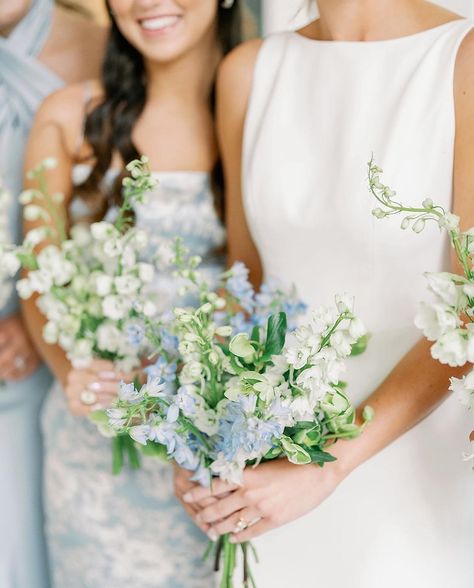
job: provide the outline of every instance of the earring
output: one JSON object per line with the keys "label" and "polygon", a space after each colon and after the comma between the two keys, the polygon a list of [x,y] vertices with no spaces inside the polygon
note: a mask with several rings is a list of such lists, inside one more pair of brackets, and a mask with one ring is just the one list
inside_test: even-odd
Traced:
{"label": "earring", "polygon": [[221,5],[221,7],[225,9],[229,9],[233,7],[234,3],[234,0],[222,0]]}

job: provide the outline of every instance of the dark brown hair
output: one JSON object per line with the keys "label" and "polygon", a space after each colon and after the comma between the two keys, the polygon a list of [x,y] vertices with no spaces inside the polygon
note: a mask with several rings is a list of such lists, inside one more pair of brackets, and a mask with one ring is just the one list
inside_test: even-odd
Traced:
{"label": "dark brown hair", "polygon": [[[84,137],[92,149],[92,155],[94,162],[91,173],[85,182],[77,188],[79,195],[94,208],[94,215],[104,216],[110,200],[101,188],[104,177],[111,164],[113,153],[118,151],[124,164],[140,156],[132,139],[133,128],[145,105],[147,96],[145,67],[142,55],[128,41],[119,30],[107,0],[106,4],[111,20],[111,26],[102,69],[101,79],[104,89],[104,99],[86,116]],[[236,46],[241,40],[241,24],[239,0],[229,9],[223,8],[219,0],[217,34],[221,50],[224,55]],[[216,207],[221,215],[223,211],[223,183],[220,163],[217,163],[212,175],[212,182],[216,200]],[[110,197],[116,201],[120,201],[121,183],[125,173],[125,169],[114,184]],[[209,97],[211,110],[214,111],[214,86]]]}

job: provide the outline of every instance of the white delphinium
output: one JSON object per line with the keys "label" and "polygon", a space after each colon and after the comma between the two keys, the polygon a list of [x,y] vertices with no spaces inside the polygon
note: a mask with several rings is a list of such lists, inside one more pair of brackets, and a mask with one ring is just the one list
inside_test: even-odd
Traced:
{"label": "white delphinium", "polygon": [[[433,302],[421,304],[415,319],[415,324],[433,344],[431,350],[432,357],[452,367],[460,367],[474,361],[474,227],[461,232],[460,217],[436,205],[429,198],[425,199],[420,207],[409,207],[397,200],[395,192],[381,183],[380,176],[382,171],[371,159],[369,163],[369,189],[380,205],[373,211],[373,215],[379,219],[399,214],[408,215],[403,218],[401,228],[406,229],[410,227],[416,234],[423,230],[427,222],[435,222],[441,230],[446,230],[464,275],[442,272],[425,274],[428,283],[428,287],[434,298]],[[460,379],[452,377],[450,389],[459,396],[463,404],[469,408],[473,407],[474,377],[472,372]]]}
{"label": "white delphinium", "polygon": [[469,409],[472,410],[474,409],[474,370],[468,374],[461,379],[457,378],[451,378],[450,390],[455,393],[461,403]]}

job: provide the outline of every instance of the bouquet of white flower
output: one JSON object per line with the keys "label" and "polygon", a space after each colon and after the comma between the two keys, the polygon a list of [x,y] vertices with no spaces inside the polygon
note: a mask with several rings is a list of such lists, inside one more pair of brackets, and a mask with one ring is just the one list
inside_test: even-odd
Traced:
{"label": "bouquet of white flower", "polygon": [[[50,194],[45,177],[45,170],[56,167],[56,162],[48,158],[30,173],[30,177],[36,180],[39,188],[25,191],[19,196],[24,208],[24,217],[30,221],[41,221],[41,225],[29,231],[20,246],[4,245],[0,250],[0,266],[12,277],[21,267],[28,270],[28,275],[16,283],[20,298],[27,299],[38,293],[37,304],[47,321],[43,330],[43,338],[49,344],[59,344],[74,367],[83,368],[94,358],[106,359],[114,362],[119,370],[130,371],[139,367],[149,351],[147,344],[136,346],[134,340],[143,329],[143,317],[153,317],[158,310],[147,287],[154,278],[155,268],[153,264],[140,261],[140,255],[148,245],[148,238],[145,232],[132,226],[130,212],[135,202],[144,202],[145,194],[156,185],[148,170],[146,157],[128,164],[127,168],[131,175],[123,180],[123,200],[114,223],[103,221],[90,224],[77,224],[71,227],[68,238],[65,215],[58,206],[63,200],[62,194]],[[138,467],[135,447],[124,438],[113,440],[115,472],[120,470],[124,452],[128,452],[131,467]]]}
{"label": "bouquet of white flower", "polygon": [[55,205],[63,200],[61,194],[49,194],[45,179],[45,170],[55,166],[54,161],[46,160],[29,174],[38,181],[39,189],[24,191],[19,198],[25,206],[23,215],[30,221],[41,220],[44,224],[28,232],[20,246],[5,246],[0,253],[0,266],[6,268],[12,276],[22,267],[29,270],[27,276],[17,282],[17,290],[21,298],[26,299],[38,293],[37,304],[48,321],[43,330],[44,340],[50,344],[59,344],[74,367],[84,367],[94,357],[105,358],[115,362],[119,368],[128,371],[140,365],[144,350],[132,345],[130,337],[134,330],[142,328],[142,316],[153,316],[157,310],[146,287],[154,277],[154,265],[140,261],[139,256],[148,244],[146,233],[131,226],[127,216],[134,201],[142,201],[146,192],[155,186],[146,167],[146,159],[129,163],[130,178],[125,178],[123,201],[114,223],[102,222],[72,225],[68,239],[65,220]]}
{"label": "bouquet of white flower", "polygon": [[[434,296],[434,301],[430,303],[422,302],[414,323],[424,334],[427,339],[434,342],[431,351],[432,356],[442,363],[455,367],[474,362],[474,228],[461,232],[459,217],[437,205],[429,198],[425,199],[419,207],[408,207],[396,199],[396,192],[381,182],[380,177],[383,170],[377,166],[372,157],[368,167],[369,188],[379,205],[372,212],[376,218],[381,219],[406,212],[401,224],[401,229],[411,228],[416,233],[423,231],[427,222],[434,221],[442,230],[446,230],[463,271],[463,275],[446,272],[436,273],[426,273],[428,288]],[[451,378],[450,390],[457,394],[462,404],[469,409],[474,409],[474,370],[462,378]],[[465,455],[465,459],[474,459],[474,439],[472,439],[472,454]]]}
{"label": "bouquet of white flower", "polygon": [[[158,355],[157,363],[147,368],[149,379],[142,387],[123,383],[117,404],[98,419],[104,425],[105,418],[116,433],[127,434],[149,453],[165,454],[182,467],[193,472],[193,479],[209,487],[214,476],[240,485],[245,467],[265,460],[284,458],[295,464],[322,464],[334,460],[328,449],[337,439],[358,437],[364,427],[355,424],[355,412],[341,381],[345,358],[363,350],[366,339],[363,324],[353,313],[353,300],[349,295],[337,296],[335,307],[317,309],[308,323],[297,328],[288,326],[305,308],[292,294],[286,294],[274,284],[265,286],[260,294],[255,293],[247,278],[248,271],[240,262],[223,275],[219,294],[210,290],[197,271],[200,259],[188,257],[178,241],[175,253],[176,275],[186,280],[200,302],[196,308],[180,307],[158,321],[147,321],[147,334]],[[209,547],[215,549],[216,562],[223,562],[221,588],[232,588],[238,547],[225,536]],[[242,544],[244,586],[254,585],[248,561],[249,544]],[[372,418],[372,411],[367,407],[364,416],[366,423]]]}

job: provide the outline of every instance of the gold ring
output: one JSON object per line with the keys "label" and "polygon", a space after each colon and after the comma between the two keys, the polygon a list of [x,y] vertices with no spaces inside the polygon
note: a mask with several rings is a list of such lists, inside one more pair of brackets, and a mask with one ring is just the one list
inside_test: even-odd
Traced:
{"label": "gold ring", "polygon": [[239,533],[243,531],[248,528],[249,524],[242,518],[239,518],[239,519],[235,527],[233,532],[235,533]]}

